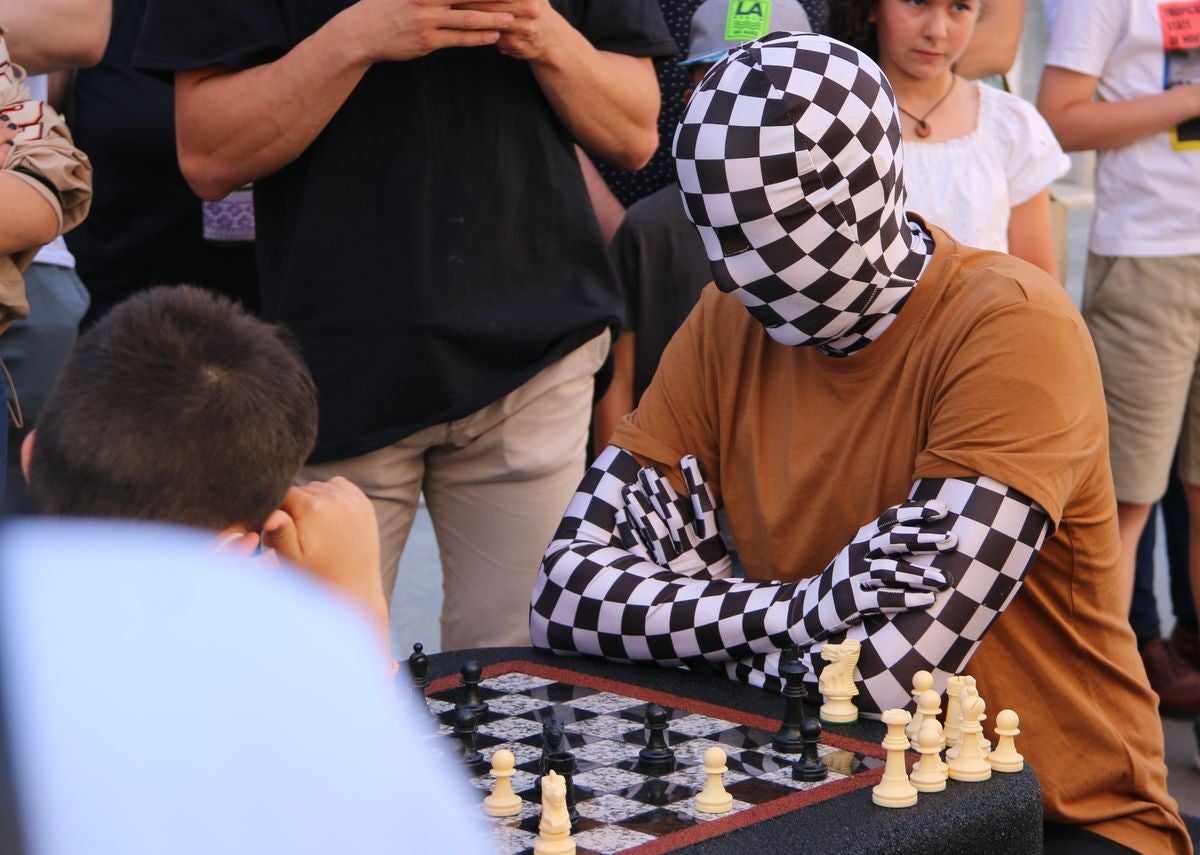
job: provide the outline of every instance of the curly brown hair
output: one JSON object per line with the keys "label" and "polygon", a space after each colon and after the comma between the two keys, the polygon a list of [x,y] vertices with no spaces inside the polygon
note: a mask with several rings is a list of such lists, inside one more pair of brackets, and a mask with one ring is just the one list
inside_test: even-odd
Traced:
{"label": "curly brown hair", "polygon": [[874,60],[878,60],[878,45],[875,25],[868,21],[870,14],[876,7],[878,0],[834,0],[830,3],[828,31],[826,35],[844,42],[856,48]]}
{"label": "curly brown hair", "polygon": [[[826,35],[844,42],[856,48],[877,62],[880,54],[875,24],[869,22],[870,15],[877,7],[880,0],[831,0],[829,11],[829,23]],[[977,8],[981,13],[985,0],[979,0]]]}

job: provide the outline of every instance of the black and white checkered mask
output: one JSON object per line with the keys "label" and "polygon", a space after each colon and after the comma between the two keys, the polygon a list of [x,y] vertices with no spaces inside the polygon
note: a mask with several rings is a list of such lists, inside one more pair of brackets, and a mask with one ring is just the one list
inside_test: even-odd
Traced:
{"label": "black and white checkered mask", "polygon": [[820,35],[778,32],[732,50],[709,71],[693,94],[675,134],[674,151],[685,208],[703,239],[717,286],[740,300],[776,341],[786,345],[814,344],[831,353],[845,356],[877,338],[892,321],[922,272],[933,247],[921,226],[906,219],[902,167],[901,131],[892,90],[875,62],[847,45]]}

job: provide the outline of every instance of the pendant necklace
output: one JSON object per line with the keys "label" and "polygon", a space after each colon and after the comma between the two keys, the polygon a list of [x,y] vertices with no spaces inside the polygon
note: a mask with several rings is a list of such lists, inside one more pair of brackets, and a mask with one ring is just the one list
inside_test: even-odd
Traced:
{"label": "pendant necklace", "polygon": [[915,134],[922,139],[927,137],[931,134],[932,130],[926,119],[949,97],[955,86],[957,79],[957,74],[952,74],[951,84],[944,95],[940,98],[921,116],[917,116],[904,109],[897,100],[897,106],[901,113],[907,116],[915,122]]}

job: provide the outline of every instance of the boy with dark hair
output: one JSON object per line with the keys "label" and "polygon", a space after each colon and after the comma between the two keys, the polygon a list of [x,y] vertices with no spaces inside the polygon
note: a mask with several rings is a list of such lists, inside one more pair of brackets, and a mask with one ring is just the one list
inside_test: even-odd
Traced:
{"label": "boy with dark hair", "polygon": [[317,410],[314,382],[285,330],[257,320],[224,297],[190,286],[158,287],[133,296],[107,314],[79,340],[24,447],[22,459],[35,508],[47,514],[165,522],[214,530],[246,554],[261,543],[356,598],[386,630],[386,607],[377,570],[379,549],[376,524],[369,500],[344,478],[292,488],[292,483],[315,443]]}
{"label": "boy with dark hair", "polygon": [[195,287],[154,288],[118,306],[80,340],[39,422],[30,471],[31,491],[40,510],[59,515],[112,517],[171,522],[219,530],[236,525],[258,531],[281,500],[315,442],[317,407],[312,379],[282,329],[259,322],[225,299]]}

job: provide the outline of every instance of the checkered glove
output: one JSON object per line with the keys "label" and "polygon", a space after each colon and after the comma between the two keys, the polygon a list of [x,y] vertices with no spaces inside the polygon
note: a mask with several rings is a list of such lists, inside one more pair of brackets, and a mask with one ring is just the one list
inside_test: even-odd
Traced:
{"label": "checkered glove", "polygon": [[[860,533],[819,576],[794,583],[735,580],[718,564],[684,573],[646,559],[654,551],[669,561],[700,555],[696,508],[661,489],[626,451],[610,445],[587,471],[546,553],[532,594],[530,631],[534,646],[562,653],[584,653],[618,660],[684,664],[720,662],[771,653],[797,643],[803,647],[859,622],[866,615],[926,608],[949,580],[940,572],[903,560],[954,546],[951,537],[923,538],[918,530],[945,512],[944,506],[916,501],[894,507]],[[651,539],[636,551],[624,546],[634,528],[665,534]],[[634,484],[647,501],[632,497],[640,521],[632,521],[625,502]],[[693,477],[699,502],[706,536],[708,527],[701,480]],[[658,527],[649,520],[654,508],[653,494],[664,512]],[[685,541],[697,548],[678,551]],[[617,518],[626,516],[623,533]]]}
{"label": "checkered glove", "polygon": [[859,529],[854,538],[819,575],[801,583],[804,587],[797,601],[795,640],[797,644],[809,644],[846,630],[871,614],[891,614],[926,608],[933,604],[936,592],[947,589],[951,583],[949,576],[938,569],[914,563],[905,557],[951,552],[957,544],[955,534],[921,527],[945,518],[947,511],[945,504],[935,500],[927,502],[906,502],[889,508],[875,520]]}
{"label": "checkered glove", "polygon": [[687,455],[679,462],[688,490],[687,500],[678,496],[666,478],[651,467],[640,468],[635,483],[626,485],[621,493],[625,505],[618,510],[617,526],[623,545],[632,552],[681,574],[695,577],[702,574],[707,578],[723,578],[731,575],[732,565],[719,529],[714,497],[705,480],[698,461],[693,455]]}
{"label": "checkered glove", "polygon": [[[940,686],[947,677],[962,670],[997,617],[1016,596],[1049,531],[1051,523],[1042,508],[1030,498],[988,477],[977,476],[969,478],[921,479],[915,483],[906,508],[940,505],[946,510],[942,519],[925,519],[927,529],[907,524],[908,510],[901,510],[896,524],[889,526],[881,517],[881,532],[869,538],[868,555],[887,555],[891,549],[909,550],[915,539],[920,550],[936,545],[928,537],[940,531],[954,536],[957,546],[951,551],[928,552],[921,560],[953,576],[954,586],[937,594],[933,605],[888,616],[871,614],[831,640],[856,639],[863,645],[855,679],[860,695],[854,700],[861,713],[871,715],[910,704],[912,676],[919,670],[931,671]],[[769,651],[723,664],[727,676],[777,692],[782,686],[779,676],[779,651]],[[819,657],[820,643],[807,648],[810,690],[817,691],[817,679],[826,664]]]}
{"label": "checkered glove", "polygon": [[[886,510],[877,520],[861,529],[852,544],[831,564],[827,584],[808,584],[800,607],[810,623],[806,630],[815,641],[858,622],[864,615],[924,608],[932,604],[934,592],[947,588],[947,581],[940,571],[911,565],[898,556],[949,552],[957,542],[954,534],[925,529],[921,526],[945,518],[945,504],[936,502],[906,502]],[[704,572],[709,579],[729,576],[731,563],[718,529],[714,500],[695,457],[687,454],[679,463],[688,487],[690,501],[681,500],[665,477],[652,467],[640,468],[636,482],[623,488],[625,527],[618,518],[618,529],[627,548],[638,549],[652,562],[689,576]],[[867,548],[861,560],[851,560],[863,545]],[[637,536],[630,543],[630,532]]]}

